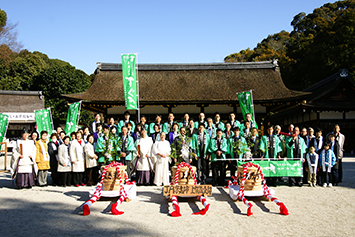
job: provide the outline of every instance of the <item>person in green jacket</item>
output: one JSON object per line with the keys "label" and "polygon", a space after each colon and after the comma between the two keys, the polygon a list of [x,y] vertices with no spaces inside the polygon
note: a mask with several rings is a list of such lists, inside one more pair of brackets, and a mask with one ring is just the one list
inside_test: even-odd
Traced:
{"label": "person in green jacket", "polygon": [[214,125],[217,130],[218,128],[222,130],[223,131],[225,130],[225,126],[223,122],[219,119],[221,119],[219,112],[216,112],[215,115]]}
{"label": "person in green jacket", "polygon": [[240,128],[236,126],[235,128],[234,126],[234,135],[228,139],[227,146],[228,144],[228,153],[232,160],[228,160],[228,167],[230,170],[231,176],[235,176],[235,174],[237,166],[237,160],[242,161],[243,155],[246,153],[248,148],[247,145],[246,139],[240,134]]}
{"label": "person in green jacket", "polygon": [[[110,129],[106,124],[103,129],[105,134],[101,137],[99,137],[96,145],[95,152],[98,153],[98,162],[99,170],[101,166],[110,164],[113,160],[114,162],[117,155],[117,151],[115,148],[117,144],[116,134],[114,136],[110,130]],[[112,130],[114,130],[117,128],[113,125]]]}
{"label": "person in green jacket", "polygon": [[[294,127],[292,136],[288,136],[285,141],[285,145],[287,150],[287,159],[300,158],[304,159],[303,158],[306,151],[306,145],[304,139],[299,136],[300,132],[298,127]],[[301,178],[299,177],[290,177],[289,180],[289,186],[293,186],[297,184],[298,186],[302,186]]]}
{"label": "person in green jacket", "polygon": [[227,139],[223,138],[223,133],[221,129],[217,129],[217,133],[216,137],[212,138],[210,142],[208,150],[211,155],[212,177],[212,185],[214,186],[218,185],[223,186],[225,185],[225,179],[226,175],[225,166],[225,162],[227,151],[228,153]]}
{"label": "person in green jacket", "polygon": [[193,159],[193,165],[197,167],[196,173],[196,177],[198,181],[198,183],[203,184],[205,184],[207,179],[209,175],[209,160],[208,147],[210,142],[210,138],[205,132],[205,126],[202,122],[199,126],[197,134],[193,134],[192,139],[191,147],[193,152],[195,156],[195,159]]}
{"label": "person in green jacket", "polygon": [[155,127],[156,123],[159,127],[159,131],[162,131],[163,127],[163,124],[161,123],[162,119],[162,115],[161,114],[157,114],[156,117],[155,122],[149,124],[149,128],[148,135],[153,135],[151,134],[155,133],[154,125]]}
{"label": "person in green jacket", "polygon": [[[273,134],[274,128],[273,130],[273,126],[269,125],[267,129],[267,134],[261,137],[260,143],[259,147],[262,153],[261,155],[261,159],[266,158],[271,158],[272,160],[281,159],[282,145],[281,141],[277,135]],[[277,178],[278,177],[270,177],[268,178],[267,179],[267,184],[269,185],[276,186]]]}
{"label": "person in green jacket", "polygon": [[168,133],[173,131],[173,126],[175,122],[174,119],[175,118],[173,113],[172,112],[168,114],[168,121],[163,124],[163,127],[162,132],[163,132],[167,135]]}
{"label": "person in green jacket", "polygon": [[130,180],[131,176],[130,167],[132,159],[132,155],[134,150],[134,139],[130,136],[128,135],[128,131],[127,127],[123,126],[121,129],[121,135],[119,138],[117,149],[117,151],[119,154],[120,159],[119,160],[122,164],[127,166],[126,170],[127,172],[128,177]]}
{"label": "person in green jacket", "polygon": [[130,123],[132,124],[132,129],[130,130],[134,131],[135,129],[135,125],[134,121],[130,120],[130,113],[129,111],[125,111],[124,114],[124,120],[120,120],[118,126],[118,131],[117,131],[118,133],[121,132],[121,128],[124,126],[128,127],[127,126],[129,122]]}

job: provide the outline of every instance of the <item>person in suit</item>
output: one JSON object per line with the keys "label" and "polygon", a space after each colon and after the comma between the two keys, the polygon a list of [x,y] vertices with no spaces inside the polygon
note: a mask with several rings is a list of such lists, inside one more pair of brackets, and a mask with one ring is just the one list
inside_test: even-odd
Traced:
{"label": "person in suit", "polygon": [[183,116],[183,118],[182,122],[179,123],[179,128],[183,127],[187,128],[185,127],[188,127],[189,123],[189,118],[190,120],[189,114],[185,112]]}
{"label": "person in suit", "polygon": [[[285,141],[285,145],[287,150],[287,158],[299,158],[303,159],[304,155],[306,152],[306,145],[304,139],[300,137],[300,132],[299,127],[294,127],[292,136],[288,136]],[[293,186],[297,184],[298,186],[302,186],[302,178],[300,177],[289,177],[289,186]],[[303,162],[304,164],[304,160],[302,160]]]}
{"label": "person in suit", "polygon": [[251,131],[251,136],[250,136],[246,139],[247,141],[248,148],[250,151],[252,159],[253,158],[260,158],[261,156],[261,152],[259,148],[260,144],[260,139],[258,135],[258,131],[257,128],[253,127]]}
{"label": "person in suit", "polygon": [[60,185],[60,177],[57,171],[58,167],[58,149],[59,145],[60,145],[58,141],[58,137],[56,133],[52,133],[51,136],[51,140],[48,144],[48,153],[50,157],[50,167],[51,171],[52,185],[55,186]]}
{"label": "person in suit", "polygon": [[212,177],[212,185],[214,186],[218,185],[220,186],[224,186],[225,184],[226,173],[225,168],[226,164],[224,160],[226,159],[226,155],[228,151],[227,139],[223,138],[223,133],[221,129],[217,129],[216,136],[210,140],[210,142],[208,150],[211,155]]}
{"label": "person in suit", "polygon": [[195,134],[198,133],[198,128],[197,130],[194,126],[194,120],[195,119],[191,118],[189,120],[189,125],[187,129],[187,134],[190,138],[191,137]]}
{"label": "person in suit", "polygon": [[212,118],[208,118],[207,121],[206,133],[211,137],[209,138],[214,138],[216,135],[216,128],[214,126]]}
{"label": "person in suit", "polygon": [[119,142],[117,143],[121,145],[117,147],[119,153],[120,161],[120,162],[128,167],[126,169],[129,180],[131,178],[130,165],[132,160],[132,156],[134,149],[134,141],[132,137],[128,135],[128,131],[127,127],[123,126],[121,129],[121,135],[119,138]]}
{"label": "person in suit", "polygon": [[342,181],[343,176],[342,161],[343,155],[344,149],[343,149],[345,141],[345,136],[341,133],[340,132],[340,126],[337,124],[336,124],[332,133],[335,137],[335,139],[337,142],[339,146],[338,157],[337,155],[338,161],[338,162],[336,166],[338,169],[338,180],[337,180],[340,184]]}
{"label": "person in suit", "polygon": [[204,123],[201,123],[198,129],[198,133],[193,134],[192,139],[192,145],[191,145],[195,158],[193,161],[193,165],[196,166],[196,176],[198,183],[202,184],[206,184],[206,179],[208,178],[209,174],[209,159],[208,148],[210,140],[210,138],[205,132],[205,127]]}

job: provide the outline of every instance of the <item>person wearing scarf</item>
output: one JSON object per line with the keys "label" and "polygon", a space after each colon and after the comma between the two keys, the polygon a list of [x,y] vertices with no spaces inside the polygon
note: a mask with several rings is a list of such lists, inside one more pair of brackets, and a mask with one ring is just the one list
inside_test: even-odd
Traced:
{"label": "person wearing scarf", "polygon": [[59,143],[58,138],[56,133],[53,133],[51,136],[51,142],[48,143],[48,151],[50,158],[50,167],[51,171],[52,185],[55,186],[60,185],[60,179],[59,175],[57,171],[58,167],[58,148],[60,144]]}
{"label": "person wearing scarf", "polygon": [[58,151],[58,171],[60,178],[62,187],[70,186],[71,185],[72,171],[72,163],[69,154],[69,148],[70,138],[69,136],[65,136],[62,140],[63,140],[63,144],[59,146]]}
{"label": "person wearing scarf", "polygon": [[82,186],[86,185],[84,183],[83,176],[85,169],[84,162],[85,154],[84,150],[85,144],[84,140],[82,138],[82,133],[78,131],[77,133],[76,131],[76,139],[72,141],[71,145],[70,146],[70,156],[72,164],[73,170],[73,182],[76,187]]}
{"label": "person wearing scarf", "polygon": [[[217,133],[216,137],[211,139],[210,142],[208,150],[211,155],[212,177],[212,185],[214,186],[218,185],[223,186],[225,185],[225,179],[226,175],[225,166],[225,161],[223,161],[226,157],[226,153],[228,152],[227,139],[226,139],[222,137],[223,133],[221,129],[217,129]],[[217,162],[217,159],[223,159],[223,160],[218,160]]]}
{"label": "person wearing scarf", "polygon": [[28,139],[29,134],[27,129],[25,126],[22,131],[22,139],[16,141],[16,145],[13,149],[13,153],[11,161],[11,167],[10,171],[13,179],[17,178],[15,183],[18,189],[27,188],[32,188],[35,184],[36,174],[37,170],[36,169],[34,160],[36,156],[36,148],[33,142]]}
{"label": "person wearing scarf", "polygon": [[48,132],[44,130],[44,131],[41,132],[41,139],[36,142],[36,161],[38,169],[38,183],[40,187],[48,186],[47,185],[47,181],[48,171],[50,168],[50,158],[48,152],[47,144],[47,140]]}

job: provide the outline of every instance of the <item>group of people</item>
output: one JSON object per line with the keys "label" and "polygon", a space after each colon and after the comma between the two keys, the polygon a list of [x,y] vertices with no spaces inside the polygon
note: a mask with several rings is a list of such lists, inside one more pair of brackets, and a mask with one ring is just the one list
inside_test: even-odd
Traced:
{"label": "group of people", "polygon": [[[154,184],[158,186],[169,184],[169,170],[175,165],[184,161],[196,167],[196,177],[199,184],[205,184],[212,169],[212,185],[226,186],[226,169],[230,170],[231,177],[235,176],[238,161],[246,161],[257,158],[277,160],[286,157],[292,159],[300,158],[303,163],[303,179],[299,177],[289,177],[290,186],[308,183],[312,186],[320,185],[327,186],[337,185],[342,179],[342,160],[345,137],[341,134],[339,125],[323,139],[322,130],[310,128],[300,128],[291,124],[287,133],[283,133],[280,126],[267,126],[266,132],[264,136],[259,135],[258,127],[250,114],[246,114],[243,121],[236,120],[236,113],[230,112],[228,121],[222,122],[220,114],[216,112],[214,118],[205,118],[205,113],[200,113],[197,121],[190,117],[188,113],[184,114],[182,121],[176,121],[173,113],[169,113],[166,123],[162,119],[162,115],[156,115],[155,121],[147,125],[146,116],[142,116],[137,124],[130,119],[130,113],[126,110],[123,120],[118,121],[110,117],[107,124],[102,124],[100,114],[95,114],[95,121],[88,126],[72,133],[68,137],[60,127],[48,138],[47,131],[42,131],[38,140],[38,133],[32,132],[30,141],[28,131],[24,129],[22,139],[17,141],[12,160],[13,177],[17,176],[16,184],[19,188],[32,187],[37,179],[38,186],[46,186],[48,170],[51,170],[52,181],[54,185],[68,186],[95,185],[99,177],[101,167],[115,161],[120,162],[126,166],[127,173],[129,178],[134,174],[138,185],[145,185]],[[277,178],[270,178],[266,181],[271,185],[276,185]]]}

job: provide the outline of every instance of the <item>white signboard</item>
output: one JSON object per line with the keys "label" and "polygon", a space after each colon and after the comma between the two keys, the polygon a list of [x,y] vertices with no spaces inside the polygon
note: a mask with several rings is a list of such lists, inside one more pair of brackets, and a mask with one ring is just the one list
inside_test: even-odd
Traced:
{"label": "white signboard", "polygon": [[35,116],[33,112],[31,113],[3,113],[6,114],[9,116],[9,121],[31,121],[35,122]]}

